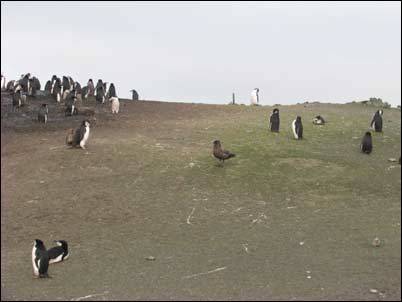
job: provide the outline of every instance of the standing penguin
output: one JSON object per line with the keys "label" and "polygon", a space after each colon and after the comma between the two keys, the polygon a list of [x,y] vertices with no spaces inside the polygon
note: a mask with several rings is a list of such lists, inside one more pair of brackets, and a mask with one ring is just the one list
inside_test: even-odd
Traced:
{"label": "standing penguin", "polygon": [[300,116],[297,116],[295,120],[294,120],[292,124],[292,128],[295,139],[302,139],[303,137],[303,127],[302,123],[301,118]]}
{"label": "standing penguin", "polygon": [[259,103],[259,97],[258,92],[259,94],[259,88],[255,88],[252,92],[251,95],[251,99],[250,101],[251,105],[258,105]]}
{"label": "standing penguin", "polygon": [[279,109],[275,108],[273,111],[272,115],[270,117],[270,130],[273,132],[279,132],[280,120],[279,113]]}
{"label": "standing penguin", "polygon": [[40,122],[44,122],[46,125],[48,118],[48,106],[45,102],[39,109],[38,114],[38,121]]}
{"label": "standing penguin", "polygon": [[87,83],[88,91],[88,96],[94,96],[95,90],[94,86],[93,81],[92,79],[89,79]]}
{"label": "standing penguin", "polygon": [[18,108],[22,106],[26,103],[26,95],[24,95],[22,89],[21,85],[18,84],[13,92],[12,96],[12,100],[13,110],[15,110],[15,108]]}
{"label": "standing penguin", "polygon": [[6,91],[11,92],[15,91],[14,90],[14,87],[16,83],[16,81],[14,80],[12,80],[8,82],[6,86]]}
{"label": "standing penguin", "polygon": [[81,92],[82,98],[87,99],[89,95],[89,90],[88,86],[84,86],[83,88],[82,86]]}
{"label": "standing penguin", "polygon": [[52,84],[50,80],[48,80],[45,85],[45,86],[44,90],[50,93],[52,89]]}
{"label": "standing penguin", "polygon": [[32,262],[34,275],[39,277],[40,278],[45,278],[49,277],[48,273],[49,259],[49,255],[42,241],[38,239],[35,239],[32,251]]}
{"label": "standing penguin", "polygon": [[65,105],[66,104],[65,112],[65,116],[72,116],[78,114],[78,110],[75,105],[76,103],[77,97],[76,97],[73,95],[70,96],[72,97],[67,98]]}
{"label": "standing penguin", "polygon": [[132,92],[132,99],[133,101],[137,101],[139,100],[139,96],[137,92],[135,92],[137,91],[133,89],[129,91]]}
{"label": "standing penguin", "polygon": [[60,102],[61,100],[61,92],[62,88],[61,86],[61,82],[60,78],[57,78],[53,86],[52,93],[53,97],[55,98],[57,102]]}
{"label": "standing penguin", "polygon": [[90,123],[88,120],[84,120],[82,123],[82,124],[79,129],[78,128],[75,132],[74,138],[72,143],[73,147],[77,147],[79,146],[83,149],[85,149],[85,146],[88,140],[90,132]]}
{"label": "standing penguin", "polygon": [[113,83],[111,83],[109,87],[108,93],[108,97],[110,98],[114,97],[117,97],[116,92],[116,91],[115,87]]}
{"label": "standing penguin", "polygon": [[96,94],[95,98],[98,103],[104,103],[105,100],[104,89],[103,85],[101,85],[96,88]]}
{"label": "standing penguin", "polygon": [[100,79],[98,79],[98,81],[95,87],[95,96],[99,95],[98,94],[98,90],[100,87],[104,88],[103,83],[104,82]]}
{"label": "standing penguin", "polygon": [[119,99],[116,97],[112,97],[108,100],[113,104],[111,104],[111,108],[112,114],[118,114],[119,110]]}
{"label": "standing penguin", "polygon": [[69,256],[68,249],[68,245],[66,241],[62,240],[55,240],[57,241],[53,241],[58,245],[55,247],[53,247],[48,250],[49,257],[50,259],[49,264],[60,262],[64,260],[67,260]]}
{"label": "standing penguin", "polygon": [[381,110],[377,110],[374,115],[371,123],[371,127],[377,132],[382,132],[383,120],[382,121],[383,110],[379,109]]}
{"label": "standing penguin", "polygon": [[366,132],[362,140],[360,148],[363,153],[370,154],[372,151],[373,146],[372,141],[372,137],[370,132]]}

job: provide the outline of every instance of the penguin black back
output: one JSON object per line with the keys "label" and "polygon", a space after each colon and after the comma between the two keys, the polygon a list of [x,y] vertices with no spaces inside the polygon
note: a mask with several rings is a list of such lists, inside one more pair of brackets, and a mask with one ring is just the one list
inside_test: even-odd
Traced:
{"label": "penguin black back", "polygon": [[374,115],[371,123],[371,127],[377,132],[382,132],[383,124],[382,116],[383,112],[382,110],[377,110]]}
{"label": "penguin black back", "polygon": [[109,98],[113,97],[117,97],[115,87],[113,83],[111,83],[109,89]]}
{"label": "penguin black back", "polygon": [[362,140],[361,145],[361,150],[363,153],[370,154],[372,152],[373,146],[372,141],[372,137],[370,132],[366,132]]}
{"label": "penguin black back", "polygon": [[279,132],[280,120],[279,113],[279,109],[275,108],[270,118],[270,130],[273,132]]}
{"label": "penguin black back", "polygon": [[295,138],[298,139],[302,139],[303,137],[303,127],[302,123],[301,118],[300,116],[297,116],[295,120],[293,122],[292,126]]}
{"label": "penguin black back", "polygon": [[48,117],[48,106],[45,102],[39,109],[38,116],[38,121],[41,122],[47,123]]}
{"label": "penguin black back", "polygon": [[133,101],[137,101],[139,100],[139,96],[136,90],[133,89],[129,91],[133,92],[132,93],[132,99]]}
{"label": "penguin black back", "polygon": [[58,246],[50,248],[48,251],[50,261],[49,262],[50,264],[60,262],[64,260],[67,260],[69,256],[68,249],[68,245],[66,241],[62,240],[56,240],[55,242]]}
{"label": "penguin black back", "polygon": [[48,273],[49,259],[49,255],[45,247],[43,242],[39,239],[35,239],[32,251],[32,260],[34,275],[38,276],[40,278],[44,278],[49,277]]}

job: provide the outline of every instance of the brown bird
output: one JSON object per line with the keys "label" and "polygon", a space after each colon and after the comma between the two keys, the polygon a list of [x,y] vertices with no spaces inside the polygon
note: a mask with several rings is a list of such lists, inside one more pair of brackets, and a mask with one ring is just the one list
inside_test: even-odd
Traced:
{"label": "brown bird", "polygon": [[224,149],[221,145],[221,143],[219,140],[215,140],[213,143],[213,153],[214,157],[215,157],[224,163],[224,161],[231,158],[231,157],[235,157],[235,154],[229,151]]}
{"label": "brown bird", "polygon": [[66,143],[67,145],[71,145],[73,144],[74,134],[74,130],[75,129],[72,128],[68,129],[66,139]]}

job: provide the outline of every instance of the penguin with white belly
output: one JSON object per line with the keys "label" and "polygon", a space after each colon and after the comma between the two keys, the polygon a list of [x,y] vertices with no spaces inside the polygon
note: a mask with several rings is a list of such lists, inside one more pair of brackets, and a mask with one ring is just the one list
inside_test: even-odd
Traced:
{"label": "penguin with white belly", "polygon": [[55,247],[53,247],[48,250],[49,257],[50,261],[49,262],[50,264],[60,262],[68,259],[69,255],[68,249],[68,245],[66,241],[62,240],[57,240],[54,242],[58,245]]}
{"label": "penguin with white belly", "polygon": [[48,278],[49,255],[42,241],[38,239],[35,239],[32,251],[32,262],[34,275],[40,278]]}

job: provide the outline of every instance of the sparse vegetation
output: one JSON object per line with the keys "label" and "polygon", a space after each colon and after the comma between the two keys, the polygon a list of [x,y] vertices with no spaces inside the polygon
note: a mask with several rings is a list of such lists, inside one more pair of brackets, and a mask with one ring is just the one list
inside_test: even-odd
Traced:
{"label": "sparse vegetation", "polygon": [[[66,129],[77,125],[82,117],[74,116],[62,121],[50,121],[46,126],[31,121],[11,127],[8,121],[13,115],[2,115],[2,254],[2,300],[68,300],[93,294],[109,300],[182,300],[186,299],[201,300],[345,300],[400,299],[401,267],[401,166],[388,162],[388,158],[399,158],[401,151],[401,127],[400,110],[384,109],[384,133],[373,133],[374,149],[371,155],[360,154],[359,144],[371,121],[373,110],[370,106],[320,104],[281,106],[281,133],[268,132],[268,121],[273,107],[182,104],[121,100],[121,112],[115,117],[107,110],[98,109],[86,150],[68,149],[64,142]],[[30,257],[31,241],[38,236],[47,243],[58,238],[69,241],[70,259],[49,270],[52,279],[44,282],[32,279]],[[237,155],[220,168],[212,154],[212,142],[216,139]],[[304,140],[294,141],[290,124],[297,115],[303,116]],[[320,128],[310,122],[318,114],[324,114],[328,123]],[[382,246],[373,247],[372,242],[378,236]]]}

